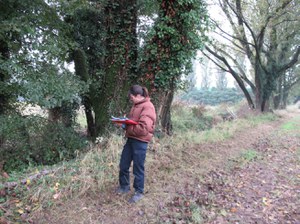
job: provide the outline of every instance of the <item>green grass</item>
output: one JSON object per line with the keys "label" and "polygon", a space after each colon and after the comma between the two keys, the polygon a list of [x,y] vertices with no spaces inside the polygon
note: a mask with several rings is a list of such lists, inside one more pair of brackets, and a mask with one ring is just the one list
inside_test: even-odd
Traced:
{"label": "green grass", "polygon": [[297,127],[294,122],[290,122],[283,124],[281,128],[284,130],[288,130],[286,131],[292,130],[296,130]]}
{"label": "green grass", "polygon": [[246,162],[248,162],[252,161],[258,157],[258,152],[254,150],[250,149],[247,150],[241,153],[241,159]]}
{"label": "green grass", "polygon": [[300,128],[300,118],[298,118],[300,117],[296,118],[293,120],[286,123],[281,126],[281,129],[284,130],[288,131],[299,130]]}
{"label": "green grass", "polygon": [[188,144],[200,144],[206,142],[216,142],[225,140],[233,137],[236,132],[241,131],[247,128],[254,127],[261,123],[273,121],[278,117],[273,114],[264,114],[259,116],[251,117],[244,119],[239,119],[229,122],[223,122],[218,124],[209,130],[205,130],[200,132],[199,131],[183,129],[184,130],[174,130],[174,132],[178,134],[176,142],[179,143],[185,142]]}
{"label": "green grass", "polygon": [[193,223],[195,223],[199,224],[203,223],[203,218],[201,214],[201,210],[199,206],[196,204],[195,204],[191,206],[192,218],[191,216]]}
{"label": "green grass", "polygon": [[293,132],[295,135],[300,136],[300,116],[296,117],[292,120],[283,124],[284,125],[281,125],[280,129],[284,132]]}
{"label": "green grass", "polygon": [[276,114],[272,113],[264,113],[266,114],[261,114],[257,116],[253,116],[248,119],[248,120],[254,124],[257,124],[265,122],[274,121],[279,118],[278,117]]}
{"label": "green grass", "polygon": [[[1,179],[2,183],[11,182],[16,182],[19,184],[9,192],[25,206],[22,207],[18,208],[11,204],[11,208],[15,211],[19,209],[25,210],[26,204],[36,211],[55,206],[57,201],[58,202],[68,198],[76,198],[86,194],[97,194],[97,192],[102,191],[114,182],[118,172],[119,152],[124,144],[121,136],[112,135],[105,145],[95,145],[86,153],[73,160],[66,162],[62,162],[52,166],[31,167],[21,172],[17,172],[9,173],[10,177],[7,179]],[[30,183],[23,185],[21,181],[44,170],[51,171],[47,175],[41,176],[30,181]],[[11,221],[18,221],[19,215],[9,217]],[[9,194],[0,204],[9,202]]]}
{"label": "green grass", "polygon": [[231,158],[228,160],[227,167],[230,170],[236,167],[243,167],[247,164],[257,159],[260,159],[260,153],[252,149],[245,149],[247,150],[242,150],[239,155],[234,158]]}

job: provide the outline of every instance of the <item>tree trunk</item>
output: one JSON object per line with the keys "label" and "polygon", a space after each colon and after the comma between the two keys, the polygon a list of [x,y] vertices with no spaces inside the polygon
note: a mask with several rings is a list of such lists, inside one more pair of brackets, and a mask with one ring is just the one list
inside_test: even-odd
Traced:
{"label": "tree trunk", "polygon": [[281,85],[282,83],[282,79],[281,77],[277,80],[276,87],[276,88],[273,94],[273,106],[275,110],[278,109],[281,101],[282,89]]}
{"label": "tree trunk", "polygon": [[289,87],[291,87],[287,82],[285,75],[284,75],[279,78],[279,79],[282,84],[281,86],[281,90],[280,94],[281,92],[280,105],[280,109],[286,109],[288,96],[289,94]]}
{"label": "tree trunk", "polygon": [[270,106],[269,101],[271,96],[272,90],[271,92],[272,87],[270,86],[271,84],[272,83],[268,82],[268,75],[263,69],[258,58],[256,58],[255,67],[255,87],[256,85],[255,99],[256,109],[257,109],[261,112],[266,112],[270,111]]}
{"label": "tree trunk", "polygon": [[[88,82],[89,78],[87,63],[86,57],[84,51],[80,49],[77,49],[73,51],[73,56],[75,67],[75,71],[77,76],[79,76],[82,81],[87,82]],[[90,90],[89,92],[82,96],[85,113],[86,117],[87,125],[87,130],[88,136],[92,138],[96,138],[95,123],[94,117],[92,111],[93,110],[91,102],[91,94],[95,94]]]}
{"label": "tree trunk", "polygon": [[54,107],[56,108],[52,108],[48,110],[48,120],[53,123],[58,123],[61,119],[61,114],[60,107]]}
{"label": "tree trunk", "polygon": [[267,94],[263,92],[265,91],[261,89],[258,89],[256,93],[256,108],[260,110],[260,112],[266,112],[270,111],[270,104],[269,99],[270,101],[270,96],[266,95],[261,97],[262,94]]}
{"label": "tree trunk", "polygon": [[282,102],[282,103],[280,107],[280,109],[286,109],[287,105],[287,98],[288,100],[289,92],[287,91],[285,91],[283,95]]}
{"label": "tree trunk", "polygon": [[[8,109],[9,94],[7,92],[6,87],[7,83],[6,83],[9,78],[6,76],[9,76],[5,73],[8,73],[0,68],[0,90],[1,88],[0,95],[0,115],[4,114],[6,110],[7,109]],[[5,60],[9,59],[10,55],[9,49],[6,42],[1,40],[0,41],[0,56]]]}
{"label": "tree trunk", "polygon": [[277,94],[273,96],[273,105],[275,110],[277,110],[279,108],[280,102],[280,95]]}
{"label": "tree trunk", "polygon": [[160,119],[160,124],[163,132],[169,135],[172,135],[172,130],[171,111],[171,106],[173,101],[174,95],[174,90],[173,88],[164,92],[164,96],[162,99],[158,116]]}
{"label": "tree trunk", "polygon": [[84,109],[86,117],[87,125],[87,135],[92,138],[95,138],[96,136],[96,131],[94,118],[92,110],[91,104],[86,96],[85,98],[84,96],[83,101]]}
{"label": "tree trunk", "polygon": [[131,77],[135,77],[136,73],[137,55],[137,36],[136,32],[137,18],[137,1],[135,0],[119,1],[115,0],[109,2],[108,6],[105,8],[107,37],[106,39],[105,46],[107,51],[103,66],[104,68],[104,73],[101,79],[100,93],[97,93],[98,97],[97,100],[93,99],[93,106],[95,114],[95,126],[97,135],[104,135],[111,115],[118,116],[123,115],[128,107],[127,95],[129,87],[131,84]]}

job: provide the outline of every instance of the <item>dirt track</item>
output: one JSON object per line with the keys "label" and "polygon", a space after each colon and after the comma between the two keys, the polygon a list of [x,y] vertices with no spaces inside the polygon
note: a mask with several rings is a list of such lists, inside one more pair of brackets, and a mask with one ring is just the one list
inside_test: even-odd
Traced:
{"label": "dirt track", "polygon": [[[89,196],[66,202],[50,210],[35,215],[34,223],[119,223],[229,223],[291,223],[296,224],[300,223],[300,134],[300,119],[299,114],[292,117],[285,117],[278,121],[263,124],[258,127],[238,133],[231,139],[218,143],[200,145],[184,150],[178,158],[163,157],[164,163],[153,163],[148,169],[148,177],[145,198],[136,205],[130,205],[126,202],[129,196],[121,197],[115,195],[113,189],[100,193],[97,197]],[[289,121],[297,128],[286,131],[282,130],[281,125]],[[194,158],[205,151],[210,151],[209,155],[196,163]],[[162,177],[159,171],[170,168],[170,175]],[[190,164],[184,170],[178,162]],[[150,158],[156,156],[149,153]]]}

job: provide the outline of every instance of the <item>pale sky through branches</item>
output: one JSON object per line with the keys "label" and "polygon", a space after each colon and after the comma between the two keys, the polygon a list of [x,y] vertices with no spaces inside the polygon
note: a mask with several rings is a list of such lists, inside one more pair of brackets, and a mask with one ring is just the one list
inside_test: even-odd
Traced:
{"label": "pale sky through branches", "polygon": [[[209,1],[208,2],[208,12],[211,18],[215,21],[222,25],[223,29],[230,33],[230,27],[226,20],[225,16],[222,15],[222,12],[218,6],[214,3],[215,2],[211,0]],[[202,79],[204,74],[203,67],[205,65],[201,65],[200,61],[201,59],[200,58],[205,56],[201,56],[201,52],[198,52],[197,58],[195,62],[194,63],[195,72],[196,76],[196,87],[199,88],[201,87]],[[208,65],[206,65],[210,75],[210,87],[216,87],[216,83],[218,71],[217,67],[210,61],[208,61]],[[228,82],[228,86],[229,88],[234,87],[234,78],[228,73],[226,73],[226,77]],[[220,37],[220,36],[213,32],[212,32],[208,35],[216,39],[224,41],[224,39]]]}

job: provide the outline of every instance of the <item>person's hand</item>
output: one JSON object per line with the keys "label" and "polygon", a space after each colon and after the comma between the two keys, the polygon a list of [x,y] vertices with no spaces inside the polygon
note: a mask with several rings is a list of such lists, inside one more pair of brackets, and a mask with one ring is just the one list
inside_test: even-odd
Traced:
{"label": "person's hand", "polygon": [[115,125],[124,129],[126,129],[126,124],[122,123],[115,123]]}
{"label": "person's hand", "polygon": [[124,129],[126,129],[126,124],[124,123],[120,126]]}

